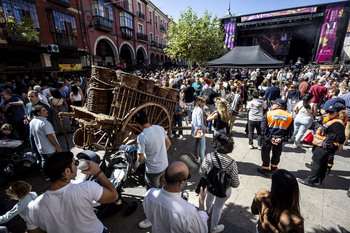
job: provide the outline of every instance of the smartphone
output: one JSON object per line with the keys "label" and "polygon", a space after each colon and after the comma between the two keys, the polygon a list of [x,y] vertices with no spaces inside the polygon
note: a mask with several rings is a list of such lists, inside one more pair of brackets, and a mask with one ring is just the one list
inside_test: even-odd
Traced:
{"label": "smartphone", "polygon": [[195,191],[198,195],[200,193],[200,189],[202,186],[204,190],[205,189],[207,185],[208,182],[207,179],[206,179],[202,177],[201,180],[200,180],[198,185]]}

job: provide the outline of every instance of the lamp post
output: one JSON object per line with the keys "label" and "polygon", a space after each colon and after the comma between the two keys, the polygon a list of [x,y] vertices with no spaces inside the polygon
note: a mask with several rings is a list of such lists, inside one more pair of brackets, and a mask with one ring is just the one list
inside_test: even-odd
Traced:
{"label": "lamp post", "polygon": [[[82,13],[83,23],[82,23],[84,27],[83,31],[86,37],[84,37],[84,40],[86,40],[87,49],[87,53],[89,58],[88,57],[89,62],[89,66],[93,65],[92,64],[92,57],[90,45],[89,33],[86,30],[87,27],[91,33],[94,29],[94,25],[91,23],[93,20],[92,12],[88,9]],[[88,25],[85,24],[85,15],[88,22]]]}

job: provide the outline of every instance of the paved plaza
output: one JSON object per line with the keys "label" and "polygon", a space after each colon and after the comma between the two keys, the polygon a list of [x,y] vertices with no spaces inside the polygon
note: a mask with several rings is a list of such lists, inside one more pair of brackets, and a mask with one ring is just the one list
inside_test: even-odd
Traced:
{"label": "paved plaza", "polygon": [[[350,185],[350,147],[347,146],[342,154],[335,156],[335,164],[331,174],[326,177],[323,185],[319,188],[314,188],[302,185],[299,185],[300,189],[301,199],[300,203],[302,216],[305,218],[305,232],[325,233],[332,232],[339,232],[338,225],[350,230],[349,212],[350,206],[350,198],[347,197],[346,192]],[[261,163],[260,151],[256,149],[252,150],[248,149],[248,140],[245,136],[244,130],[246,121],[245,114],[240,114],[235,124],[235,147],[231,156],[236,160],[239,170],[240,186],[233,190],[231,197],[227,201],[223,211],[220,223],[225,225],[225,232],[238,233],[255,232],[255,227],[257,220],[257,216],[251,215],[250,206],[256,192],[261,188],[269,189],[271,184],[271,180],[261,176],[256,170]],[[168,152],[170,161],[180,160],[186,163],[190,169],[192,176],[185,189],[190,195],[189,202],[198,206],[198,198],[194,191],[200,178],[198,171],[199,166],[193,162],[193,154],[194,141],[190,134],[190,130],[184,131],[185,140],[171,139],[172,145]],[[290,171],[298,178],[305,178],[310,171],[304,166],[305,162],[309,162],[312,154],[309,148],[295,149],[293,145],[288,143],[284,148],[279,167]],[[147,230],[139,229],[137,225],[139,221],[143,220],[145,216],[142,210],[142,205],[140,201],[136,212],[130,216],[126,217],[122,215],[123,211],[110,217],[102,219],[103,223],[110,229],[112,233],[121,232],[129,233],[146,232],[151,232],[150,228]],[[135,187],[131,188],[126,188],[125,192],[142,196],[147,191],[142,187]],[[212,134],[207,135],[207,148],[206,153],[212,151],[211,143],[212,139]],[[126,198],[127,202],[133,199]],[[253,143],[257,144],[256,139]]]}

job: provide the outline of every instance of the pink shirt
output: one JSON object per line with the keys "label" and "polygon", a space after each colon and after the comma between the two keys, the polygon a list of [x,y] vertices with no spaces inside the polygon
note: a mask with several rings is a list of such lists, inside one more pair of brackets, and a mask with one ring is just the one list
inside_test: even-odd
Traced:
{"label": "pink shirt", "polygon": [[310,101],[313,103],[317,103],[315,104],[321,103],[322,99],[327,93],[327,88],[321,85],[317,84],[311,87],[309,92],[313,94],[314,96],[314,98]]}

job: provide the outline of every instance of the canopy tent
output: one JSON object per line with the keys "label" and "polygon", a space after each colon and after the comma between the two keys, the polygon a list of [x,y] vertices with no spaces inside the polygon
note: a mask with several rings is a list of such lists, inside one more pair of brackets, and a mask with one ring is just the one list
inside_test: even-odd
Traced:
{"label": "canopy tent", "polygon": [[258,45],[256,46],[237,46],[233,48],[230,52],[219,58],[215,60],[206,63],[205,66],[209,67],[228,68],[274,68],[283,67],[284,63],[274,58],[265,51]]}

